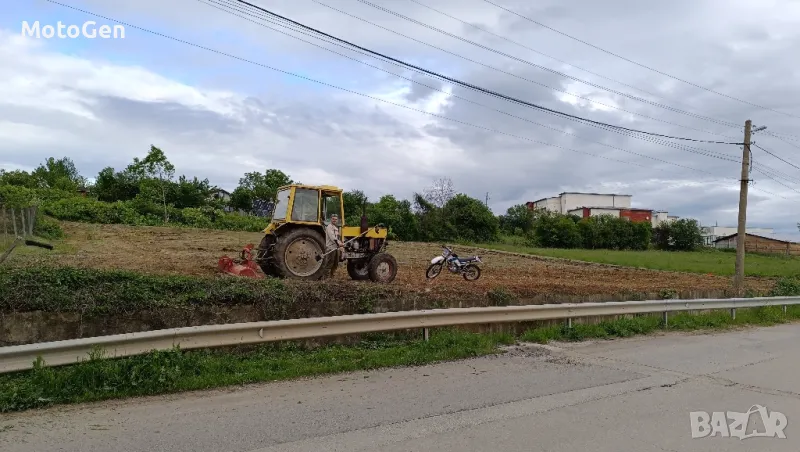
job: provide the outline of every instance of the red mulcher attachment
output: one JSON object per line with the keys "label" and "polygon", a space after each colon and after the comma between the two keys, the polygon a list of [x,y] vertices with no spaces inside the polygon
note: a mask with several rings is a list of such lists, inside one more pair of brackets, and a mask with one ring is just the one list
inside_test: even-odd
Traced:
{"label": "red mulcher attachment", "polygon": [[225,273],[236,276],[241,276],[258,279],[265,278],[259,267],[253,259],[252,254],[253,244],[248,244],[241,252],[241,263],[237,263],[231,258],[226,255],[220,258],[218,262],[218,266],[219,270]]}

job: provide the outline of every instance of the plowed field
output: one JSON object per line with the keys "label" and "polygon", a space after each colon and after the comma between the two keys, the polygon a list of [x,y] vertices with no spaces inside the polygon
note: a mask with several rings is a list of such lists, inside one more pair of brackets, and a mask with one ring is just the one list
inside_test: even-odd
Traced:
{"label": "plowed field", "polygon": [[[483,293],[494,288],[503,287],[519,296],[562,295],[593,295],[627,293],[656,293],[663,290],[704,292],[729,289],[732,281],[728,277],[624,268],[578,262],[516,256],[492,251],[454,247],[460,256],[478,253],[484,259],[482,278],[475,282],[468,282],[457,276],[444,272],[433,282],[426,281],[425,271],[431,258],[442,252],[436,244],[392,242],[389,249],[399,262],[398,276],[393,284],[414,291],[420,290],[453,296],[463,293]],[[64,223],[67,236],[54,253],[20,253],[7,263],[45,259],[56,264],[104,269],[124,269],[147,273],[213,276],[217,274],[217,259],[224,254],[235,256],[246,243],[259,243],[260,233],[250,233],[189,229]],[[774,283],[772,279],[750,278],[747,287],[760,291],[768,290]],[[341,266],[336,279],[349,279]]]}

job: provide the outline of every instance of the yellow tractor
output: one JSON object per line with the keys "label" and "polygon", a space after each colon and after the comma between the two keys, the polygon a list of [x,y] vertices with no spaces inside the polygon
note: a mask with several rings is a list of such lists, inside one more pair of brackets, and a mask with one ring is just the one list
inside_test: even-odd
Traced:
{"label": "yellow tractor", "polygon": [[[319,280],[332,277],[339,264],[339,257],[346,262],[347,271],[352,280],[368,280],[381,283],[393,282],[397,273],[397,260],[390,254],[386,253],[388,229],[382,225],[367,227],[366,217],[362,216],[360,226],[349,226],[344,224],[345,215],[342,196],[344,190],[331,186],[312,186],[300,184],[291,184],[278,189],[271,223],[264,230],[264,236],[259,246],[255,251],[254,263],[268,276],[294,279]],[[344,243],[344,253],[326,252],[326,229],[334,213],[340,219],[339,240]]]}

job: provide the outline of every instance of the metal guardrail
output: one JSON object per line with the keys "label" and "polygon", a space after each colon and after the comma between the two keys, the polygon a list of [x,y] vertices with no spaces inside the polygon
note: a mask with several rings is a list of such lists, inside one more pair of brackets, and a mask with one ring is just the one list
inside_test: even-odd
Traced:
{"label": "metal guardrail", "polygon": [[110,358],[140,355],[155,350],[168,350],[177,345],[183,350],[253,344],[285,340],[306,339],[331,336],[423,328],[427,339],[427,328],[475,324],[503,323],[559,319],[569,319],[570,325],[573,318],[661,312],[666,317],[670,312],[723,309],[729,309],[735,318],[735,309],[769,306],[784,306],[800,304],[800,297],[765,297],[759,298],[673,300],[557,304],[477,308],[457,308],[312,318],[188,327],[4,347],[0,347],[0,373],[31,369],[37,357],[41,357],[47,366],[69,365],[87,359],[92,351],[99,347],[105,351],[105,356]]}

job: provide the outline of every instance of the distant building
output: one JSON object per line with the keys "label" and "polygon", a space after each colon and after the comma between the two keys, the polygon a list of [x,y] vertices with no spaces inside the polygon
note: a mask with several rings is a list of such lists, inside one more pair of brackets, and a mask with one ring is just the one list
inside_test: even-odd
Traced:
{"label": "distant building", "polygon": [[[730,227],[718,226],[705,226],[701,227],[701,234],[704,239],[705,246],[715,246],[716,240],[722,237],[731,237],[738,233],[738,227]],[[774,230],[771,228],[746,228],[745,232],[749,235],[751,234],[760,236],[770,238],[774,235]]]}
{"label": "distant building", "polygon": [[592,216],[609,215],[616,217],[628,219],[633,222],[653,222],[653,211],[645,209],[626,208],[614,207],[583,207],[568,211],[568,214],[575,215],[585,218]]}
{"label": "distant building", "polygon": [[211,198],[216,200],[220,200],[224,202],[228,202],[231,198],[231,193],[223,189],[219,188],[215,188],[211,193]]}
{"label": "distant building", "polygon": [[526,203],[529,209],[544,209],[556,213],[577,215],[583,218],[587,218],[591,216],[608,215],[621,218],[626,218],[634,222],[651,222],[653,227],[663,222],[678,217],[669,217],[667,211],[654,211],[649,209],[631,208],[632,195],[571,192],[564,192],[555,197],[544,198]]}
{"label": "distant building", "polygon": [[[782,254],[789,255],[800,255],[800,243],[792,242],[754,234],[746,233],[745,248],[745,252],[754,253]],[[736,249],[738,234],[735,233],[730,235],[717,238],[713,243],[713,247],[721,249]]]}

